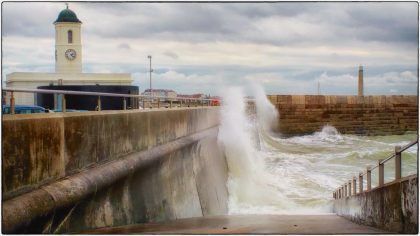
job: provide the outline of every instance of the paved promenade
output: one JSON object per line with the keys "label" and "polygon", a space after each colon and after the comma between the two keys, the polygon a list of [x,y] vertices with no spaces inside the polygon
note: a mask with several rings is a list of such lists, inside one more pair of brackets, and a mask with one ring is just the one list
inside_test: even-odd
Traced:
{"label": "paved promenade", "polygon": [[129,225],[125,226],[109,228],[104,228],[82,232],[92,234],[379,234],[390,233],[370,227],[359,225],[333,214],[325,215],[236,215],[192,218],[176,220],[158,224],[154,223]]}

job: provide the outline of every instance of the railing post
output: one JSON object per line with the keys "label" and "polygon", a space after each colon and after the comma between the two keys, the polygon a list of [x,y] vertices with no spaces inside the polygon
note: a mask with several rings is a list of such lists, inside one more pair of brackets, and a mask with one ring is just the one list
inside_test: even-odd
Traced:
{"label": "railing post", "polygon": [[367,169],[366,177],[367,175],[367,191],[370,191],[371,189],[371,170],[369,166]]}
{"label": "railing post", "polygon": [[341,198],[341,188],[338,188],[338,198]]}
{"label": "railing post", "polygon": [[353,190],[353,195],[356,195],[356,178],[354,175],[352,184]]}
{"label": "railing post", "polygon": [[347,184],[348,183],[344,184],[344,196],[347,197],[348,196],[347,193],[348,186],[347,188]]}
{"label": "railing post", "polygon": [[171,98],[170,103],[170,108],[172,108],[172,104],[173,102]]}
{"label": "railing post", "polygon": [[7,93],[8,92],[4,93],[4,97],[2,92],[2,105],[6,105],[7,101],[6,103],[7,95],[6,97]]}
{"label": "railing post", "polygon": [[352,183],[351,182],[353,181],[349,180],[348,183],[348,195],[351,196],[352,194],[352,187],[351,189]]}
{"label": "railing post", "polygon": [[145,106],[145,99],[143,97],[142,102],[142,108],[145,109],[146,109]]}
{"label": "railing post", "polygon": [[341,187],[342,198],[345,198],[346,197],[345,188],[343,184]]}
{"label": "railing post", "polygon": [[124,96],[123,105],[123,110],[126,110],[126,99]]}
{"label": "railing post", "polygon": [[384,184],[384,163],[381,162],[384,160],[378,160],[378,164],[379,172],[378,170],[379,174],[378,174],[379,176],[379,187],[382,187]]}
{"label": "railing post", "polygon": [[66,101],[65,94],[62,94],[62,100],[61,98],[62,105],[61,103],[62,111],[62,112],[66,112]]}
{"label": "railing post", "polygon": [[157,98],[157,108],[160,108],[160,98]]}
{"label": "railing post", "polygon": [[101,111],[101,98],[102,97],[98,96],[97,105],[97,110],[100,111]]}
{"label": "railing post", "polygon": [[139,109],[140,98],[138,97],[133,98],[135,99],[129,98],[130,100],[128,101],[133,101],[134,100],[133,104],[134,103],[132,106],[134,106],[131,108],[135,109]]}
{"label": "railing post", "polygon": [[363,173],[361,173],[363,172],[359,173],[359,193],[362,193],[363,191]]}
{"label": "railing post", "polygon": [[15,101],[14,94],[15,93],[11,92],[10,103],[10,114],[15,114]]}
{"label": "railing post", "polygon": [[401,151],[400,153],[401,148],[400,146],[396,146],[395,149],[395,180],[397,180],[401,179]]}

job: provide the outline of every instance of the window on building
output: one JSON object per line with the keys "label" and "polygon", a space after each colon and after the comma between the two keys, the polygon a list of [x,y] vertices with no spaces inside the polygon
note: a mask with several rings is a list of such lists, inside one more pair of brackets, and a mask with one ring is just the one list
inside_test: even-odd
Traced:
{"label": "window on building", "polygon": [[68,33],[68,43],[73,43],[73,34],[71,30],[69,30]]}

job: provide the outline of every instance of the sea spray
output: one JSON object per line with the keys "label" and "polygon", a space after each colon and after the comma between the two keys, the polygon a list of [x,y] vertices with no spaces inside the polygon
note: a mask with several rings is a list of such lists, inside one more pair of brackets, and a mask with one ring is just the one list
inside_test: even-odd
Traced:
{"label": "sea spray", "polygon": [[266,208],[274,209],[281,207],[291,206],[285,197],[280,192],[273,189],[272,184],[268,179],[263,158],[257,148],[253,131],[259,127],[263,127],[268,130],[269,125],[259,125],[257,121],[266,122],[267,120],[272,123],[273,119],[267,111],[272,113],[266,101],[259,96],[258,101],[262,102],[265,106],[258,113],[256,119],[251,119],[246,113],[246,103],[244,98],[243,89],[235,87],[225,89],[221,111],[221,125],[219,131],[218,139],[224,150],[229,169],[228,192],[229,190],[229,209],[232,214],[239,213],[260,205],[266,203]]}
{"label": "sea spray", "polygon": [[245,199],[252,199],[255,192],[253,187],[256,177],[260,168],[255,168],[256,165],[263,164],[257,161],[254,163],[256,152],[251,137],[250,133],[252,129],[251,125],[246,114],[246,110],[242,88],[234,87],[232,88],[228,88],[223,98],[223,102],[221,110],[221,125],[219,131],[218,139],[222,144],[226,156],[229,169],[229,175],[228,188],[230,195],[230,201],[241,201]]}
{"label": "sea spray", "polygon": [[277,110],[273,104],[268,100],[263,88],[260,85],[256,84],[254,85],[253,86],[253,91],[255,99],[256,110],[257,116],[257,121],[259,128],[267,132],[268,131],[269,133],[272,129],[277,128],[279,114]]}
{"label": "sea spray", "polygon": [[278,127],[279,115],[278,111],[272,103],[268,99],[263,88],[258,84],[253,84],[251,90],[255,98],[256,114],[256,119],[254,123],[255,127],[255,131],[254,136],[257,140],[256,140],[259,146],[259,151],[267,149],[266,141],[271,142],[271,137],[272,131]]}
{"label": "sea spray", "polygon": [[251,139],[249,131],[251,127],[246,115],[245,112],[246,107],[244,102],[242,89],[238,87],[234,87],[232,88],[228,88],[223,99],[221,110],[221,125],[219,131],[218,139],[222,145],[229,165],[229,170],[230,174],[240,177],[247,178],[253,173],[253,169],[251,168],[252,156],[256,154]]}
{"label": "sea spray", "polygon": [[[318,132],[309,135],[286,138],[281,138],[270,131],[271,125],[277,123],[278,117],[273,119],[273,107],[261,91],[254,91],[257,115],[253,117],[246,113],[246,104],[242,88],[227,88],[223,93],[224,95],[221,110],[221,124],[219,131],[218,140],[224,150],[229,170],[229,177],[227,185],[229,193],[229,214],[319,214],[331,212],[332,191],[357,173],[366,169],[367,165],[375,165],[378,159],[383,158],[391,153],[395,145],[404,145],[418,138],[416,133],[398,136],[365,137],[340,134],[333,126],[327,126]],[[416,173],[417,167],[417,148],[415,147],[407,151],[405,159],[404,173]],[[261,143],[262,148],[257,144]]]}

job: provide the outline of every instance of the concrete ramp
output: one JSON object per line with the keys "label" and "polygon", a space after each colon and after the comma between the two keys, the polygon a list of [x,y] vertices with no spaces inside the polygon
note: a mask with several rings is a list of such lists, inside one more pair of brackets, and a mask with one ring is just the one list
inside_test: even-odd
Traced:
{"label": "concrete ramp", "polygon": [[218,216],[189,218],[171,221],[163,223],[153,223],[129,225],[117,227],[103,228],[81,232],[84,234],[176,234],[378,234],[391,233],[371,227],[359,225],[334,214],[329,214],[325,215],[240,215]]}

